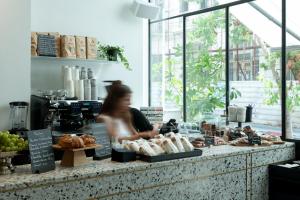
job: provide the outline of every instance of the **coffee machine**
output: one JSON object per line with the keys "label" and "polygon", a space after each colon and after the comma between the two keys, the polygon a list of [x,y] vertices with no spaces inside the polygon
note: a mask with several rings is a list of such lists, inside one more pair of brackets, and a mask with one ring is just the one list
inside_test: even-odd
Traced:
{"label": "coffee machine", "polygon": [[30,111],[31,121],[31,130],[34,130],[47,128],[51,128],[52,131],[73,133],[82,132],[82,129],[92,123],[95,123],[96,118],[101,111],[102,103],[101,101],[88,101],[66,100],[62,100],[54,101],[47,98],[35,95],[31,95],[31,107]]}

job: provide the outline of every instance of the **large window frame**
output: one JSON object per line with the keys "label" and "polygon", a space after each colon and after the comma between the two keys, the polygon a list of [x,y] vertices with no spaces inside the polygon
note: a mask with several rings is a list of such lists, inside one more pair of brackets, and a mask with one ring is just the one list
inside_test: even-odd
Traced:
{"label": "large window frame", "polygon": [[[230,50],[229,35],[229,11],[230,7],[238,5],[255,1],[256,0],[241,0],[229,3],[194,11],[181,14],[157,20],[148,21],[148,101],[149,107],[151,104],[151,42],[151,24],[157,23],[168,20],[176,18],[182,18],[183,28],[183,61],[182,59],[183,65],[183,121],[186,121],[187,114],[186,97],[186,21],[187,17],[201,14],[222,9],[225,9],[225,30],[226,34],[225,39],[225,80],[226,110],[226,115],[228,112],[228,107],[230,103],[229,92],[230,94],[230,86],[229,84],[230,80],[229,76],[230,70],[229,68],[230,64],[229,54]],[[282,33],[281,44],[281,85],[282,85],[281,90],[281,125],[282,139],[289,141],[295,141],[295,139],[290,139],[286,138],[286,99],[287,93],[286,88],[286,29],[286,0],[282,0],[282,16],[281,22],[282,24],[281,29]]]}

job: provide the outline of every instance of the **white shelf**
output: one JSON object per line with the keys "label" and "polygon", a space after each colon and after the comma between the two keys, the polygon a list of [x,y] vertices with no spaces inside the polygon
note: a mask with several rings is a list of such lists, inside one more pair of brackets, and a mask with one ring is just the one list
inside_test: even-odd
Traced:
{"label": "white shelf", "polygon": [[40,56],[32,56],[31,58],[32,60],[47,61],[63,61],[80,62],[85,62],[94,63],[107,64],[111,64],[118,63],[118,61],[99,60],[95,59],[86,59],[72,58],[56,57]]}

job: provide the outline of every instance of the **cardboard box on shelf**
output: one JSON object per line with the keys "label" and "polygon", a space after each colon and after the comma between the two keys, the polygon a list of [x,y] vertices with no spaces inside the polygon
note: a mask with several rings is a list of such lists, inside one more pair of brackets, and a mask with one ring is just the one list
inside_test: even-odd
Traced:
{"label": "cardboard box on shelf", "polygon": [[61,56],[63,57],[72,58],[76,58],[76,48],[75,37],[70,35],[64,35],[62,36],[61,37]]}
{"label": "cardboard box on shelf", "polygon": [[83,36],[75,36],[76,46],[76,57],[82,59],[86,59],[87,54],[86,53],[86,38]]}
{"label": "cardboard box on shelf", "polygon": [[37,33],[35,32],[31,32],[31,56],[37,56]]}
{"label": "cardboard box on shelf", "polygon": [[96,59],[97,57],[97,39],[93,37],[86,37],[86,58],[89,59]]}

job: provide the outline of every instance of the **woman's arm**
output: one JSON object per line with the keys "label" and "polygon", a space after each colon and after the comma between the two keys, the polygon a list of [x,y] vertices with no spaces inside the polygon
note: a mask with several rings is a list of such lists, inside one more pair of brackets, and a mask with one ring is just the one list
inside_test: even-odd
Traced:
{"label": "woman's arm", "polygon": [[116,129],[115,129],[113,121],[111,117],[103,114],[99,115],[96,119],[96,122],[99,123],[105,123],[106,125],[107,130],[109,135],[113,137],[117,137],[118,135]]}

